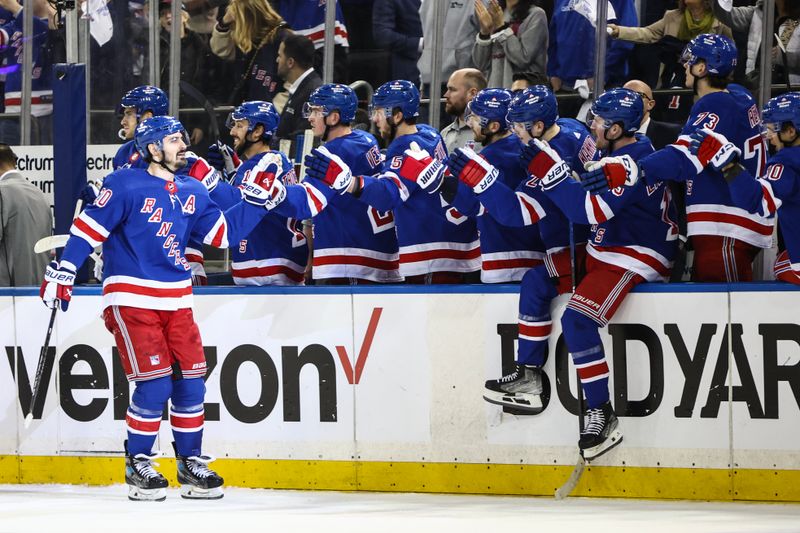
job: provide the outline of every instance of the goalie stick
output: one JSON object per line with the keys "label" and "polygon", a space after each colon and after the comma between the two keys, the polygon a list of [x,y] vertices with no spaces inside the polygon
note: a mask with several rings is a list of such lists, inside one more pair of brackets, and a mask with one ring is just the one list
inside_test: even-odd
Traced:
{"label": "goalie stick", "polygon": [[40,352],[33,387],[30,404],[29,411],[24,420],[24,426],[27,430],[33,419],[35,406],[41,386],[41,381],[44,371],[46,356],[49,348],[50,340],[58,307],[58,303],[52,309],[44,343]]}

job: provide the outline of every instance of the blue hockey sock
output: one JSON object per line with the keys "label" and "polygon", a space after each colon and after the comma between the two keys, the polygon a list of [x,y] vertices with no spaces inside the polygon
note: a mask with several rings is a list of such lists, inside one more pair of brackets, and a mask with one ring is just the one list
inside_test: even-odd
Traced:
{"label": "blue hockey sock", "polygon": [[610,396],[608,384],[609,380],[609,371],[599,333],[599,324],[585,315],[568,307],[562,317],[562,326],[565,340],[578,372],[588,408],[595,408],[609,401]]}
{"label": "blue hockey sock", "polygon": [[519,330],[517,356],[518,365],[544,366],[552,325],[552,320],[550,314],[550,306],[553,299],[558,294],[544,264],[527,271],[521,282],[520,288],[519,311]]}
{"label": "blue hockey sock", "polygon": [[171,377],[166,376],[150,380],[137,382],[126,416],[126,420],[128,439],[128,451],[131,456],[142,454],[150,455],[159,430],[164,407],[172,389]]}
{"label": "blue hockey sock", "polygon": [[177,379],[173,384],[173,392],[170,410],[170,420],[177,453],[182,456],[201,456],[204,419],[204,403],[205,387],[203,378]]}

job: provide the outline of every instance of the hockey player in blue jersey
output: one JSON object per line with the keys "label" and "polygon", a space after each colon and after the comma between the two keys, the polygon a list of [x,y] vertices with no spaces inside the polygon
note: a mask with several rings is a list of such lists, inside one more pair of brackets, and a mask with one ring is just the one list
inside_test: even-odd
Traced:
{"label": "hockey player in blue jersey", "polygon": [[[238,285],[303,285],[304,273],[308,257],[308,246],[299,221],[275,214],[265,218],[244,240],[232,243],[231,252],[232,261],[231,271],[234,282]],[[258,165],[268,161],[268,167],[284,185],[296,184],[294,166],[283,153],[270,150],[269,143],[278,127],[280,116],[271,103],[260,101],[250,101],[236,107],[230,115],[227,124],[234,142],[234,149],[241,154],[244,161],[237,167],[229,183],[222,181],[210,192],[211,197],[223,210],[241,201],[240,187],[245,177]]]}
{"label": "hockey player in blue jersey", "polygon": [[[546,252],[544,264],[528,270],[522,278],[519,303],[519,332],[516,364],[511,374],[485,382],[484,400],[530,414],[540,413],[545,405],[541,374],[547,355],[547,347],[552,327],[550,309],[553,298],[571,291],[573,284],[570,235],[574,238],[575,262],[580,272],[583,267],[588,226],[570,223],[558,207],[540,190],[538,177],[530,176],[536,170],[526,160],[519,164],[521,144],[514,162],[527,177],[513,189],[502,179],[493,179],[491,183],[467,180],[468,176],[476,177],[481,174],[463,172],[474,156],[463,150],[456,150],[449,163],[452,173],[465,181],[453,187],[454,178],[445,177],[442,194],[445,199],[461,206],[466,194],[475,193],[492,218],[509,227],[533,226],[538,232]],[[546,86],[534,86],[515,96],[510,105],[506,118],[519,139],[527,143],[535,139],[545,139],[564,160],[581,167],[595,156],[595,144],[586,127],[574,119],[559,118],[556,97]],[[492,169],[497,165],[488,157],[482,158]]]}
{"label": "hockey player in blue jersey", "polygon": [[136,148],[134,137],[136,128],[142,121],[155,116],[163,116],[168,113],[169,103],[166,93],[158,87],[152,86],[139,86],[129,91],[123,96],[117,109],[121,126],[118,135],[125,142],[118,150],[113,161],[114,170],[130,167],[139,168],[146,168],[147,164],[140,160],[141,156]]}
{"label": "hockey player in blue jersey", "polygon": [[207,369],[201,338],[192,314],[191,269],[184,254],[188,236],[222,249],[246,236],[267,213],[266,206],[273,177],[261,167],[253,170],[243,184],[244,199],[223,213],[210,199],[206,190],[197,180],[177,173],[186,163],[187,135],[181,123],[170,116],[149,118],[137,126],[134,140],[143,159],[149,163],[147,169],[122,169],[109,174],[96,201],[85,209],[74,222],[60,261],[49,264],[40,293],[45,305],[68,310],[76,271],[95,247],[102,245],[105,261],[103,287],[104,323],[114,337],[127,378],[136,384],[127,413],[126,478],[131,500],[164,500],[168,481],[153,468],[154,446],[166,401],[171,400],[169,420],[172,426],[182,495],[188,498],[209,499],[222,497],[222,478],[207,467],[212,458],[202,453],[204,380]]}
{"label": "hockey player in blue jersey", "polygon": [[761,120],[757,105],[747,89],[728,82],[736,66],[737,54],[733,41],[721,35],[703,34],[694,38],[686,47],[683,54],[687,87],[693,88],[698,98],[677,141],[634,164],[629,158],[611,158],[585,177],[586,185],[593,190],[608,190],[643,179],[649,186],[666,179],[686,183],[687,230],[694,253],[692,280],[697,281],[731,282],[752,280],[752,262],[759,249],[771,247],[773,221],[736,206],[722,173],[716,167],[706,165],[690,152],[689,147],[692,133],[705,128],[726,137],[741,153],[741,163],[755,178],[763,175],[767,152],[761,130]]}
{"label": "hockey player in blue jersey", "polygon": [[314,134],[325,142],[324,146],[314,151],[306,162],[306,179],[298,187],[288,187],[284,200],[274,206],[273,213],[304,220],[313,218],[313,280],[326,284],[384,283],[401,281],[394,217],[391,212],[381,212],[344,193],[342,178],[347,175],[347,184],[352,183],[352,175],[370,175],[381,172],[383,163],[376,139],[368,133],[351,127],[358,104],[356,95],[349,86],[338,84],[326,84],[314,90],[304,108],[304,116],[308,119]]}
{"label": "hockey player in blue jersey", "polygon": [[427,194],[412,180],[401,180],[398,172],[412,143],[441,162],[448,156],[439,132],[430,127],[416,124],[419,105],[419,91],[413,84],[404,80],[389,81],[377,89],[371,103],[371,118],[389,145],[386,152],[386,166],[381,176],[360,176],[354,183],[353,196],[359,198],[363,203],[381,211],[392,211],[396,220],[400,257],[400,272],[408,283],[428,284],[433,283],[464,283],[466,274],[479,271],[480,265],[480,246],[475,222],[448,205],[444,205],[438,194]]}
{"label": "hockey player in blue jersey", "polygon": [[748,212],[771,218],[778,216],[780,229],[786,248],[780,253],[774,266],[775,279],[800,285],[800,92],[792,92],[771,99],[764,107],[762,117],[768,133],[769,141],[778,152],[769,161],[765,174],[757,180],[739,160],[741,155],[736,146],[723,137],[709,130],[699,130],[693,133],[690,150],[700,160],[710,165],[719,167],[729,186],[734,203]]}

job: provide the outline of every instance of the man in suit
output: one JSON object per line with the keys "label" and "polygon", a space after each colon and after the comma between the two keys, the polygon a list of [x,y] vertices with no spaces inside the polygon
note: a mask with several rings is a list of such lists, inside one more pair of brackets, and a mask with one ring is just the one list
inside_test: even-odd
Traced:
{"label": "man in suit", "polygon": [[16,168],[17,157],[8,145],[0,143],[0,286],[18,286],[37,285],[43,276],[49,259],[49,253],[36,254],[33,250],[34,245],[39,239],[49,236],[52,231],[52,218],[49,204],[41,190],[26,179]]}
{"label": "man in suit", "polygon": [[417,63],[423,50],[423,33],[420,15],[421,0],[375,0],[373,7],[373,35],[376,45],[389,51],[391,60],[391,80],[407,80],[419,87],[420,81],[420,73],[417,67]]}
{"label": "man in suit", "polygon": [[284,79],[288,88],[288,99],[280,116],[279,125],[272,142],[273,148],[277,148],[280,139],[289,139],[294,143],[296,136],[309,127],[308,119],[303,118],[303,107],[312,92],[322,84],[322,80],[313,68],[314,54],[315,50],[313,42],[307,37],[299,34],[291,34],[280,44],[276,61],[278,74]]}
{"label": "man in suit", "polygon": [[681,131],[681,125],[671,123],[652,120],[650,114],[656,103],[653,97],[652,90],[649,85],[642,81],[638,80],[629,80],[623,87],[631,90],[637,93],[642,97],[644,104],[644,117],[638,132],[646,135],[651,141],[655,149],[659,150],[670,144],[675,142]]}

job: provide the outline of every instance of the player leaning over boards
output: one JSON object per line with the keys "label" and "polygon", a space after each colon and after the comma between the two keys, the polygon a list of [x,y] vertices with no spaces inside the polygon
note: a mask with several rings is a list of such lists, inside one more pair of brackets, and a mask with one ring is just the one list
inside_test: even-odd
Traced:
{"label": "player leaning over boards", "polygon": [[688,235],[694,251],[692,281],[727,282],[752,280],[752,261],[760,249],[771,247],[773,221],[756,214],[750,213],[736,205],[720,170],[692,154],[689,149],[692,133],[705,128],[723,135],[742,153],[741,164],[755,177],[763,176],[766,160],[766,149],[761,130],[761,120],[756,103],[746,89],[729,82],[736,65],[737,53],[733,41],[721,35],[703,34],[694,38],[685,48],[682,58],[686,72],[686,86],[693,89],[698,98],[692,109],[688,120],[676,142],[637,162],[627,158],[608,158],[602,166],[586,176],[587,184],[592,190],[605,190],[643,180],[650,186],[663,180],[686,181],[686,203]]}
{"label": "player leaning over boards", "polygon": [[[213,201],[224,210],[241,201],[240,187],[248,173],[258,165],[267,166],[285,186],[297,183],[293,165],[283,153],[270,149],[270,141],[279,125],[280,117],[272,104],[264,101],[243,102],[231,112],[227,122],[233,142],[233,148],[219,143],[209,147],[210,164],[226,172],[231,183],[222,181],[209,192]],[[304,270],[309,255],[306,240],[298,220],[275,214],[264,218],[254,230],[241,241],[231,243],[231,271],[234,282],[238,285],[304,285]]]}
{"label": "player leaning over boards", "polygon": [[[192,316],[191,269],[184,255],[187,237],[222,248],[248,234],[267,213],[265,205],[273,176],[256,167],[243,185],[244,200],[223,213],[210,199],[205,187],[194,178],[177,174],[185,166],[188,137],[180,121],[168,116],[149,118],[136,127],[135,142],[140,154],[148,164],[147,169],[122,169],[109,174],[96,200],[74,221],[60,263],[52,262],[47,269],[40,295],[50,309],[58,305],[66,312],[71,296],[76,271],[94,248],[102,244],[105,261],[103,287],[104,323],[114,337],[127,378],[136,384],[127,413],[126,478],[131,500],[164,500],[168,481],[153,468],[153,459],[161,455],[151,450],[158,433],[164,407],[168,399],[182,496],[189,498],[206,499],[222,498],[222,478],[207,466],[213,458],[202,453],[206,363],[200,334]],[[180,372],[173,374],[173,363]]]}
{"label": "player leaning over boards", "polygon": [[[496,152],[490,148],[498,142],[493,142],[480,152],[480,157],[501,173],[490,183],[475,180],[481,173],[462,173],[473,154],[465,150],[456,150],[451,158],[450,167],[454,175],[469,181],[461,182],[454,178],[445,177],[442,193],[443,198],[461,207],[467,196],[476,196],[492,218],[501,224],[512,227],[533,226],[540,235],[546,254],[544,263],[526,271],[520,284],[519,313],[519,337],[515,369],[511,374],[485,382],[484,397],[489,402],[536,414],[544,409],[541,372],[546,360],[552,321],[550,313],[551,302],[557,295],[571,292],[583,269],[588,228],[587,224],[572,224],[541,188],[528,161],[520,163],[522,146],[536,139],[546,141],[570,167],[579,168],[595,157],[595,143],[585,125],[573,119],[559,117],[556,97],[548,87],[539,85],[527,89],[513,98],[508,109],[507,118],[515,134],[512,138],[518,144],[511,162],[511,153]],[[510,187],[503,174],[514,173],[513,164],[524,177],[514,189]],[[577,268],[573,277],[571,251],[571,232],[575,250],[574,264]]]}
{"label": "player leaning over boards", "polygon": [[691,148],[692,153],[700,159],[720,168],[729,186],[734,203],[752,213],[772,218],[777,214],[779,218],[779,226],[786,248],[779,255],[774,266],[774,273],[777,280],[800,285],[800,92],[791,92],[772,99],[763,108],[763,118],[768,134],[769,141],[778,152],[770,159],[764,177],[757,179],[739,162],[740,152],[722,136],[710,131],[701,130],[694,133]]}

